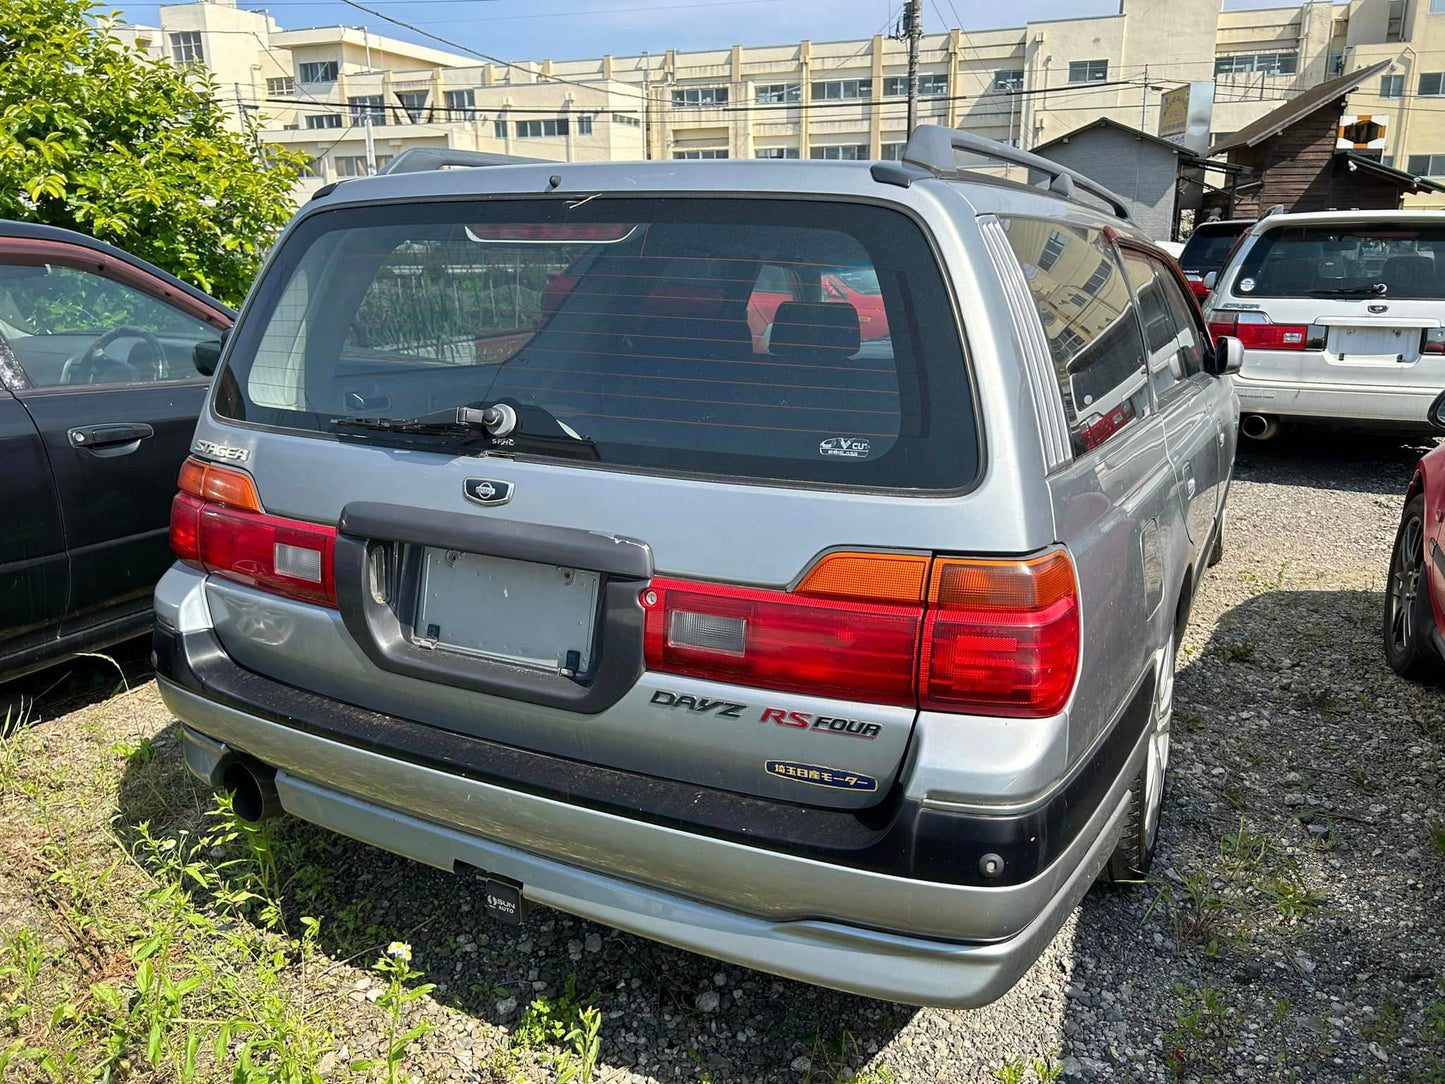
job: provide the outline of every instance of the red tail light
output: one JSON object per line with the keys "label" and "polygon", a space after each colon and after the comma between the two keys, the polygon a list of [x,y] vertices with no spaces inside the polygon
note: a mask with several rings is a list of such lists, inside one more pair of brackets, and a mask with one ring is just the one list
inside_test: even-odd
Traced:
{"label": "red tail light", "polygon": [[218,576],[287,597],[336,606],[333,563],[336,528],[264,514],[252,479],[245,472],[188,459],[180,472],[180,492],[173,501],[170,531],[171,546],[178,558]]}
{"label": "red tail light", "polygon": [[1235,336],[1248,349],[1304,351],[1309,336],[1309,325],[1281,325],[1272,323],[1266,314],[1254,312],[1215,312],[1208,325],[1211,338],[1216,339],[1221,336]]}
{"label": "red tail light", "polygon": [[655,580],[641,595],[646,615],[646,654],[648,669],[776,689],[945,711],[1036,717],[1057,713],[1072,694],[1079,654],[1078,606],[1071,563],[1061,550],[1033,560],[931,559],[922,555],[832,554],[790,592],[664,579]]}
{"label": "red tail light", "polygon": [[1189,275],[1188,279],[1189,285],[1192,291],[1197,298],[1202,299],[1207,298],[1211,291],[1205,284],[1202,278]]}

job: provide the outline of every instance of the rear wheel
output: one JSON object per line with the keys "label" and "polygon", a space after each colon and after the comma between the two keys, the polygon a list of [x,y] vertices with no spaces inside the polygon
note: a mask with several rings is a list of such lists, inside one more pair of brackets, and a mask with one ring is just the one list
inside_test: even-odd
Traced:
{"label": "rear wheel", "polygon": [[1100,878],[1117,884],[1144,881],[1152,863],[1158,833],[1170,747],[1170,731],[1175,674],[1176,636],[1170,635],[1161,662],[1152,712],[1149,745],[1144,765],[1131,788],[1129,809],[1117,847]]}
{"label": "rear wheel", "polygon": [[1441,660],[1434,646],[1432,636],[1435,626],[1424,562],[1425,508],[1423,496],[1418,494],[1406,506],[1396,538],[1387,585],[1383,627],[1385,655],[1390,665],[1401,676],[1417,680],[1438,676],[1441,670]]}

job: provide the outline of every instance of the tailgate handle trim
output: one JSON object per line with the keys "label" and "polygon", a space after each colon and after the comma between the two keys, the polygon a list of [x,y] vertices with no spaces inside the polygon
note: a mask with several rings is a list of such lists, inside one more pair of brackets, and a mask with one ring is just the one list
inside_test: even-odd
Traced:
{"label": "tailgate handle trim", "polygon": [[639,540],[576,528],[502,520],[482,515],[439,511],[374,502],[355,502],[345,505],[339,521],[339,533],[377,540],[453,549],[474,554],[585,569],[620,578],[650,580],[654,573],[651,548]]}
{"label": "tailgate handle trim", "polygon": [[[512,522],[471,515],[363,502],[347,504],[340,517],[334,564],[339,614],[350,635],[373,664],[388,672],[471,691],[586,714],[605,712],[633,687],[644,671],[644,615],[639,596],[641,587],[653,577],[651,548],[640,541],[572,528]],[[415,635],[415,582],[418,550],[393,562],[402,580],[383,602],[374,596],[368,581],[369,551],[377,547],[400,551],[409,546],[446,548],[488,556],[593,570],[603,575],[594,651],[594,670],[583,683],[560,673],[418,645]]]}

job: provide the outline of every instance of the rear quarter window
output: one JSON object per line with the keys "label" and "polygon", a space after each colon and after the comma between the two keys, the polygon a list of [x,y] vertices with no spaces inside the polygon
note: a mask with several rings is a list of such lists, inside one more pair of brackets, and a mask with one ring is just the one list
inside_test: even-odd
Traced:
{"label": "rear quarter window", "polygon": [[1004,222],[1009,243],[1019,261],[1042,322],[1076,454],[1096,448],[1148,410],[1148,383],[1144,360],[1145,353],[1131,293],[1111,245],[1098,230],[1038,219],[1014,218]]}
{"label": "rear quarter window", "polygon": [[867,205],[757,199],[603,199],[581,201],[500,200],[340,209],[313,214],[292,232],[265,278],[218,385],[214,408],[234,420],[372,441],[409,439],[396,434],[353,437],[335,423],[342,417],[411,417],[455,406],[509,401],[522,416],[515,454],[549,454],[532,437],[585,440],[601,465],[795,482],[942,490],[966,487],[979,473],[979,453],[971,389],[954,308],[937,259],[918,225],[898,211]]}

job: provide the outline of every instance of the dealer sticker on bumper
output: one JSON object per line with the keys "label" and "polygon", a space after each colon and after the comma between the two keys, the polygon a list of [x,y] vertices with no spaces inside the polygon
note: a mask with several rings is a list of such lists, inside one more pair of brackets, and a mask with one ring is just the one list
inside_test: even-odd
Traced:
{"label": "dealer sticker on bumper", "polygon": [[811,785],[859,791],[874,791],[878,788],[876,778],[858,773],[804,763],[779,760],[768,760],[765,764],[766,771],[772,775]]}

